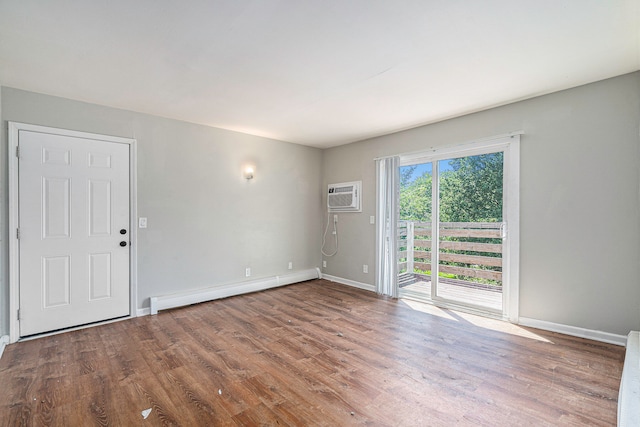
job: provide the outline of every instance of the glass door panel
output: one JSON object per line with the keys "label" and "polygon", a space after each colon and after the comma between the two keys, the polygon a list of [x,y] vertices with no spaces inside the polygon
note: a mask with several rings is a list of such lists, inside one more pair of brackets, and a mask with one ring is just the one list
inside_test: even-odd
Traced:
{"label": "glass door panel", "polygon": [[430,162],[400,167],[399,219],[398,224],[398,279],[400,290],[422,294],[431,297],[431,250],[432,244],[431,235],[433,202],[432,193],[433,164]]}
{"label": "glass door panel", "polygon": [[504,231],[503,214],[503,151],[488,154],[448,159],[438,161],[438,245],[437,280],[433,281],[435,298],[466,305],[477,306],[485,310],[502,312],[503,307],[502,294],[502,239]]}

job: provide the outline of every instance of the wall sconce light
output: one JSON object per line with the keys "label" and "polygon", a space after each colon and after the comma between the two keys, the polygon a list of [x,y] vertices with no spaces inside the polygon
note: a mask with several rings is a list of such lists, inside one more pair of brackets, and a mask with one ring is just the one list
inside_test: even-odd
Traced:
{"label": "wall sconce light", "polygon": [[248,166],[244,168],[243,175],[246,180],[250,180],[254,178],[254,169],[252,166]]}

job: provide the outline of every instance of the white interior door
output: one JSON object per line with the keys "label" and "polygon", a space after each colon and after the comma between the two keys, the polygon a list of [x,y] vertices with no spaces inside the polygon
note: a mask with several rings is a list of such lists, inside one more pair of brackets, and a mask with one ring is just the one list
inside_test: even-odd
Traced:
{"label": "white interior door", "polygon": [[130,315],[130,285],[129,281],[130,245],[129,145],[70,136],[20,130],[18,139],[19,253],[19,299],[20,337]]}

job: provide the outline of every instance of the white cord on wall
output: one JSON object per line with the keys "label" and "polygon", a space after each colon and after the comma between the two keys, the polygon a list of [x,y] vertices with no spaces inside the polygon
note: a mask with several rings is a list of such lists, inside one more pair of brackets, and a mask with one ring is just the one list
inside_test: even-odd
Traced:
{"label": "white cord on wall", "polygon": [[338,251],[338,243],[337,220],[337,215],[334,215],[333,228],[333,233],[332,233],[335,237],[335,249],[333,253],[329,254],[330,253],[325,253],[324,249],[326,242],[326,237],[328,230],[331,218],[331,214],[329,212],[328,215],[327,224],[323,236],[321,251],[322,255],[329,257],[336,255]]}

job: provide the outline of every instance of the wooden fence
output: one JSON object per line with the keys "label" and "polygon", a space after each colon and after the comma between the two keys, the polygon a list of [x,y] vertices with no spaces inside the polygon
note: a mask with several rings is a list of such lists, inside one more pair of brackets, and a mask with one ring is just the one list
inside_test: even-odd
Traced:
{"label": "wooden fence", "polygon": [[[439,258],[439,272],[453,274],[471,282],[483,279],[495,282],[500,286],[502,279],[502,223],[480,222],[467,223],[463,222],[450,223],[442,222],[439,227],[440,247]],[[411,274],[422,271],[431,271],[431,250],[432,240],[431,223],[400,221],[398,227],[398,249],[399,271]]]}

